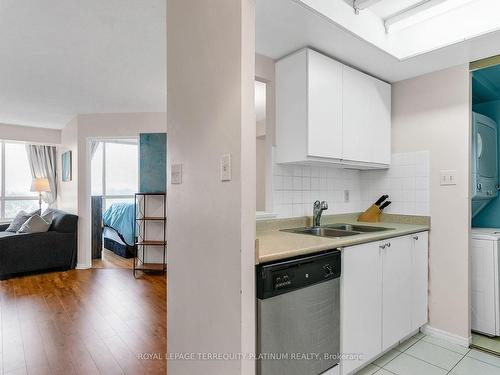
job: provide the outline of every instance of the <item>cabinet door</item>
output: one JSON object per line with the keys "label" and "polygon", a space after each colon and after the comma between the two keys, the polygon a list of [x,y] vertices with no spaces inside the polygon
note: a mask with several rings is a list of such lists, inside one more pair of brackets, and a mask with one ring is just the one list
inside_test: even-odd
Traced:
{"label": "cabinet door", "polygon": [[382,270],[380,250],[377,242],[348,247],[343,250],[342,257],[341,304],[341,353],[361,353],[362,359],[341,359],[341,374],[348,374],[366,363],[381,352],[382,288]]}
{"label": "cabinet door", "polygon": [[343,107],[343,159],[351,161],[386,164],[390,164],[391,152],[391,85],[349,67],[343,66],[343,93],[342,97]]}
{"label": "cabinet door", "polygon": [[491,335],[496,335],[496,318],[495,277],[495,243],[490,240],[473,239],[472,242],[470,260],[471,258],[471,325],[473,330]]}
{"label": "cabinet door", "polygon": [[382,311],[382,350],[386,350],[411,332],[411,285],[410,281],[411,275],[411,249],[412,245],[410,236],[404,236],[383,241],[381,244],[382,249],[383,269],[382,296],[383,294]]}
{"label": "cabinet door", "polygon": [[412,257],[412,276],[411,280],[412,286],[412,306],[411,310],[412,316],[412,330],[418,329],[428,322],[428,231],[411,235],[412,241],[412,249],[411,253]]}
{"label": "cabinet door", "polygon": [[318,53],[312,50],[308,50],[308,156],[342,159],[342,64],[332,59]]}

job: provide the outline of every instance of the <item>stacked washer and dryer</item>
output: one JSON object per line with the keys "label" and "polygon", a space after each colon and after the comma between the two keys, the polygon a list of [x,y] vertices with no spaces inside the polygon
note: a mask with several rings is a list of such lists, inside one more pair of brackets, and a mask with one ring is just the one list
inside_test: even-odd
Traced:
{"label": "stacked washer and dryer", "polygon": [[[472,228],[471,267],[471,280],[472,330],[490,336],[500,336],[500,228]],[[472,211],[472,217],[476,216],[490,201],[498,196],[498,152],[497,135],[498,129],[497,125],[492,119],[477,113],[473,113],[472,120]]]}

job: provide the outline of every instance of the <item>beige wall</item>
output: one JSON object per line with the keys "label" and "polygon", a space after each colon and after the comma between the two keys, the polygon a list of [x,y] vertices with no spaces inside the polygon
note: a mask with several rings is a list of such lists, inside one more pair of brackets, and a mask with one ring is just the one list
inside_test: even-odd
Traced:
{"label": "beige wall", "polygon": [[57,145],[61,143],[61,130],[57,129],[52,129],[15,125],[0,123],[0,139],[16,141],[39,143],[40,144]]}
{"label": "beige wall", "polygon": [[[57,150],[57,159],[56,163],[57,171],[58,197],[57,202],[59,209],[75,214],[78,214],[78,121],[76,117],[64,127],[61,133],[61,145]],[[61,178],[62,174],[61,167],[61,154],[67,151],[72,151],[72,180],[68,182],[62,182]]]}
{"label": "beige wall", "polygon": [[[168,268],[169,281],[168,302],[168,352],[224,353],[255,352],[254,242],[255,238],[255,163],[254,52],[254,0],[221,0],[217,1],[181,0],[168,0],[167,5],[167,40],[168,60],[167,109],[169,129],[169,159],[172,164],[182,163],[183,171],[182,185],[169,185]],[[253,374],[255,370],[253,361],[194,361],[170,360],[168,364],[168,372],[176,375],[211,374],[216,375]],[[229,152],[232,158],[232,181],[221,182],[219,172],[220,156]]]}
{"label": "beige wall", "polygon": [[[70,184],[61,182],[61,195],[59,201],[62,209],[66,208],[73,213],[76,208],[79,218],[79,226],[78,239],[79,243],[78,254],[78,267],[82,268],[91,267],[90,238],[90,163],[88,159],[88,150],[89,142],[92,138],[137,137],[140,133],[157,132],[167,132],[166,117],[166,112],[156,113],[129,113],[107,114],[89,114],[79,115],[62,130],[62,146],[60,152],[71,149],[73,153],[73,180]],[[57,161],[60,165],[60,155]]]}
{"label": "beige wall", "polygon": [[[430,151],[430,208],[432,229],[430,235],[430,285],[429,308],[430,326],[467,340],[470,334],[468,297],[469,293],[468,272],[469,265],[468,258],[470,215],[469,210],[469,117],[469,75],[468,66],[462,65],[393,84],[392,94],[392,148],[394,153],[425,150]],[[457,186],[439,186],[439,171],[452,169],[457,171]]]}
{"label": "beige wall", "polygon": [[[272,149],[275,142],[275,61],[263,55],[255,54],[255,76],[257,80],[266,83],[266,108],[265,135],[265,145],[264,149],[265,153],[264,166],[265,166],[264,177],[265,184],[264,199],[263,209],[259,208],[259,210],[263,210],[269,212],[273,212],[272,173]],[[258,122],[257,126],[258,136],[262,131],[262,126]]]}

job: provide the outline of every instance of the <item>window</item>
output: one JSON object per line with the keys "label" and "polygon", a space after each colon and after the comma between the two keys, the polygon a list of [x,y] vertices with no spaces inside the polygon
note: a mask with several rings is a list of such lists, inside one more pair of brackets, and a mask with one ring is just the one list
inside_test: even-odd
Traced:
{"label": "window", "polygon": [[5,221],[14,218],[17,213],[21,210],[32,211],[38,208],[38,197],[36,192],[30,192],[32,177],[28,161],[25,144],[4,141],[0,141],[0,220]]}
{"label": "window", "polygon": [[93,195],[103,195],[103,210],[108,209],[112,203],[119,202],[133,202],[135,193],[138,189],[138,147],[136,139],[124,139],[122,140],[107,140],[100,143],[92,159],[91,173],[92,177],[91,183]]}

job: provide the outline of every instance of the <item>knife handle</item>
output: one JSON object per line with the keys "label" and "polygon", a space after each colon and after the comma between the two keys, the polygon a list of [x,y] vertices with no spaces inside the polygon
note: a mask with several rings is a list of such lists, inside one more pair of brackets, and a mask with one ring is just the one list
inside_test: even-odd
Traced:
{"label": "knife handle", "polygon": [[388,206],[392,203],[391,201],[387,201],[383,204],[382,205],[381,207],[380,205],[380,209],[382,210]]}

